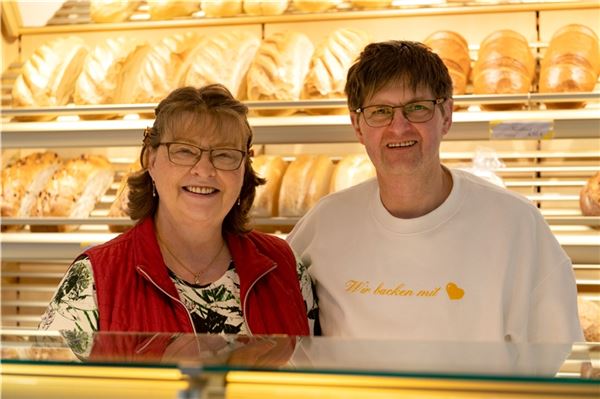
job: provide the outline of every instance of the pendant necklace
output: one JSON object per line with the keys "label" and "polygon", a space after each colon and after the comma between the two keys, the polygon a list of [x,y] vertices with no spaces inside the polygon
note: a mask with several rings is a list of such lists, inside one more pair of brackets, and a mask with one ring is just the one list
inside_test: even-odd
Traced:
{"label": "pendant necklace", "polygon": [[225,240],[223,240],[221,246],[219,250],[212,259],[206,266],[204,269],[196,273],[190,269],[173,253],[169,247],[161,238],[157,233],[158,240],[164,247],[171,256],[171,257],[177,261],[177,263],[193,276],[195,286],[200,284],[200,275],[210,268],[210,267],[216,260],[223,250],[225,246]]}

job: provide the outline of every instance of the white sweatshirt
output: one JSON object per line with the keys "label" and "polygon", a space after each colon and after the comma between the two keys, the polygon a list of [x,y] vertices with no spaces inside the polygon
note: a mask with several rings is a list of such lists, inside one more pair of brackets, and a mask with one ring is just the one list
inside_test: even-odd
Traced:
{"label": "white sweatshirt", "polygon": [[571,262],[555,238],[539,212],[528,200],[503,188],[491,184],[465,171],[452,170],[453,188],[445,202],[429,214],[413,219],[402,219],[392,216],[381,203],[377,181],[373,179],[323,198],[296,226],[288,237],[289,243],[307,266],[314,281],[319,302],[321,327],[324,335],[367,338],[395,338],[413,340],[548,342],[584,341],[578,318],[575,282]]}

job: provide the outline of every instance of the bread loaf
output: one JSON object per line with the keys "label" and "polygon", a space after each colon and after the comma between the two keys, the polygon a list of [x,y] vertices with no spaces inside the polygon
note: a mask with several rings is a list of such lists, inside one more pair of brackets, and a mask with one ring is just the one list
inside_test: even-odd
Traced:
{"label": "bread loaf", "polygon": [[2,170],[1,193],[0,192],[1,215],[4,217],[28,217],[31,208],[39,193],[45,186],[48,180],[58,168],[61,162],[58,155],[53,152],[47,151],[45,152],[36,152],[19,159]]}
{"label": "bread loaf", "polygon": [[260,39],[250,33],[242,31],[221,32],[214,36],[208,37],[198,43],[187,58],[183,70],[182,85],[201,86],[212,83],[223,83],[235,96],[240,97],[240,90],[249,67],[260,45]]}
{"label": "bread loaf", "polygon": [[[584,25],[572,24],[559,29],[552,37],[541,63],[539,86],[539,92],[544,93],[569,92],[588,92],[594,90],[600,71],[600,52],[598,39],[594,31]],[[585,102],[548,103],[547,108],[572,108],[584,106]]]}
{"label": "bread loaf", "polygon": [[302,12],[307,12],[311,13],[322,12],[330,9],[336,6],[341,3],[341,0],[292,0],[292,3],[295,9]]}
{"label": "bread loaf", "polygon": [[163,20],[175,18],[177,17],[188,16],[200,10],[200,5],[199,1],[179,0],[148,0],[148,11],[152,20]]}
{"label": "bread loaf", "polygon": [[[311,60],[309,71],[304,83],[301,97],[305,99],[340,98],[345,98],[344,88],[348,69],[362,50],[370,41],[369,35],[364,31],[353,29],[342,28],[335,31],[328,35],[316,48]],[[311,110],[311,112],[322,112],[328,110]]]}
{"label": "bread loaf", "polygon": [[[110,186],[113,180],[113,173],[110,163],[105,157],[97,155],[83,155],[77,158],[69,160],[55,172],[39,195],[31,211],[31,216],[40,217],[58,217],[81,218],[87,217],[93,209],[96,203]],[[73,226],[62,226],[57,229],[63,231],[72,230]]]}
{"label": "bread loaf", "polygon": [[[128,205],[129,199],[128,197],[129,193],[128,178],[134,173],[138,171],[141,167],[138,160],[138,162],[133,163],[123,175],[119,184],[115,197],[115,199],[109,208],[108,217],[112,218],[125,217],[129,217],[129,210]],[[109,224],[109,230],[112,232],[123,232],[129,229],[132,226],[126,225]]]}
{"label": "bread loaf", "polygon": [[600,305],[594,301],[578,298],[578,307],[580,324],[586,341],[589,342],[600,342]]}
{"label": "bread loaf", "polygon": [[460,34],[450,31],[439,31],[432,34],[425,39],[424,44],[431,48],[433,52],[439,55],[448,69],[453,83],[453,94],[465,94],[471,67],[471,62],[469,53],[468,44],[464,38]]}
{"label": "bread loaf", "polygon": [[257,187],[252,213],[255,217],[273,217],[278,216],[279,204],[279,196],[281,184],[287,165],[281,156],[271,155],[260,155],[253,158],[252,163],[252,167],[258,176],[266,179],[266,184]]}
{"label": "bread loaf", "polygon": [[190,53],[193,46],[198,43],[198,36],[192,32],[187,32],[167,36],[154,46],[140,46],[137,51],[132,51],[123,64],[122,73],[114,97],[114,102],[123,104],[136,103],[155,103],[160,101],[178,86],[184,62]]}
{"label": "bread loaf", "polygon": [[[313,53],[314,47],[311,41],[306,35],[296,32],[286,31],[273,33],[262,42],[248,72],[247,79],[247,99],[252,100],[266,100],[289,101],[299,100],[304,80],[308,72],[310,60]],[[287,110],[261,111],[262,114],[269,115],[278,114],[282,115],[291,114],[295,111]]]}
{"label": "bread loaf", "polygon": [[90,0],[90,16],[91,20],[97,23],[122,22],[127,20],[140,5],[143,1],[125,0]]}
{"label": "bread loaf", "polygon": [[204,12],[207,17],[223,17],[234,16],[242,13],[242,0],[201,0],[201,8]]}
{"label": "bread loaf", "polygon": [[[475,94],[514,94],[530,92],[532,83],[535,73],[535,59],[526,39],[520,34],[511,30],[502,30],[490,34],[482,41],[472,73],[473,79],[473,89]],[[484,105],[483,108],[494,109],[507,109],[520,107],[524,104],[503,104],[501,105]]]}
{"label": "bread loaf", "polygon": [[376,176],[376,171],[368,156],[364,154],[352,154],[344,157],[336,165],[331,179],[330,192],[334,192],[351,187],[364,181],[372,177]]}
{"label": "bread loaf", "polygon": [[[21,72],[14,83],[12,91],[12,102],[14,107],[62,106],[67,104],[71,99],[75,85],[75,78],[81,73],[88,50],[82,39],[75,37],[67,37],[55,39],[38,47],[25,63]],[[41,118],[33,118],[39,120]]]}
{"label": "bread loaf", "polygon": [[118,91],[122,84],[123,80],[130,78],[129,71],[125,66],[131,69],[132,62],[127,59],[133,60],[133,64],[139,63],[140,57],[151,49],[145,42],[135,39],[122,36],[115,38],[110,38],[95,47],[86,58],[84,67],[76,82],[74,97],[74,103],[84,105],[91,105],[115,103],[119,95]]}
{"label": "bread loaf", "polygon": [[243,10],[245,14],[252,15],[278,15],[283,14],[286,10],[288,6],[288,0],[243,0]]}
{"label": "bread loaf", "polygon": [[333,173],[334,166],[331,160],[327,156],[321,155],[310,155],[304,154],[297,157],[288,167],[284,175],[280,191],[279,204],[279,216],[294,217],[301,216],[314,206],[318,200],[329,192],[331,177]]}
{"label": "bread loaf", "polygon": [[598,172],[590,178],[580,192],[580,207],[581,211],[584,216],[600,216],[600,172]]}

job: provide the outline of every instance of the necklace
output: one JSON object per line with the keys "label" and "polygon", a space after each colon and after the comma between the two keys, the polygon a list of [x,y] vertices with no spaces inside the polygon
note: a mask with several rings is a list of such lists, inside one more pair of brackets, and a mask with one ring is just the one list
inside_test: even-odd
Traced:
{"label": "necklace", "polygon": [[210,268],[210,267],[216,260],[223,250],[225,246],[225,240],[223,240],[220,249],[206,266],[205,268],[197,273],[188,268],[171,250],[169,247],[161,238],[157,233],[158,240],[163,246],[171,256],[171,257],[177,261],[177,263],[193,276],[194,284],[199,285],[200,281],[200,275]]}

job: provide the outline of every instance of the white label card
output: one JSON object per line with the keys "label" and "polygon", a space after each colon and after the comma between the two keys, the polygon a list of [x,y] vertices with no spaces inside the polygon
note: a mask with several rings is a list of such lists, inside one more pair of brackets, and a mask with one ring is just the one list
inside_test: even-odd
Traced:
{"label": "white label card", "polygon": [[553,135],[553,121],[549,120],[545,121],[535,120],[537,121],[490,121],[490,135],[492,139],[550,139]]}

